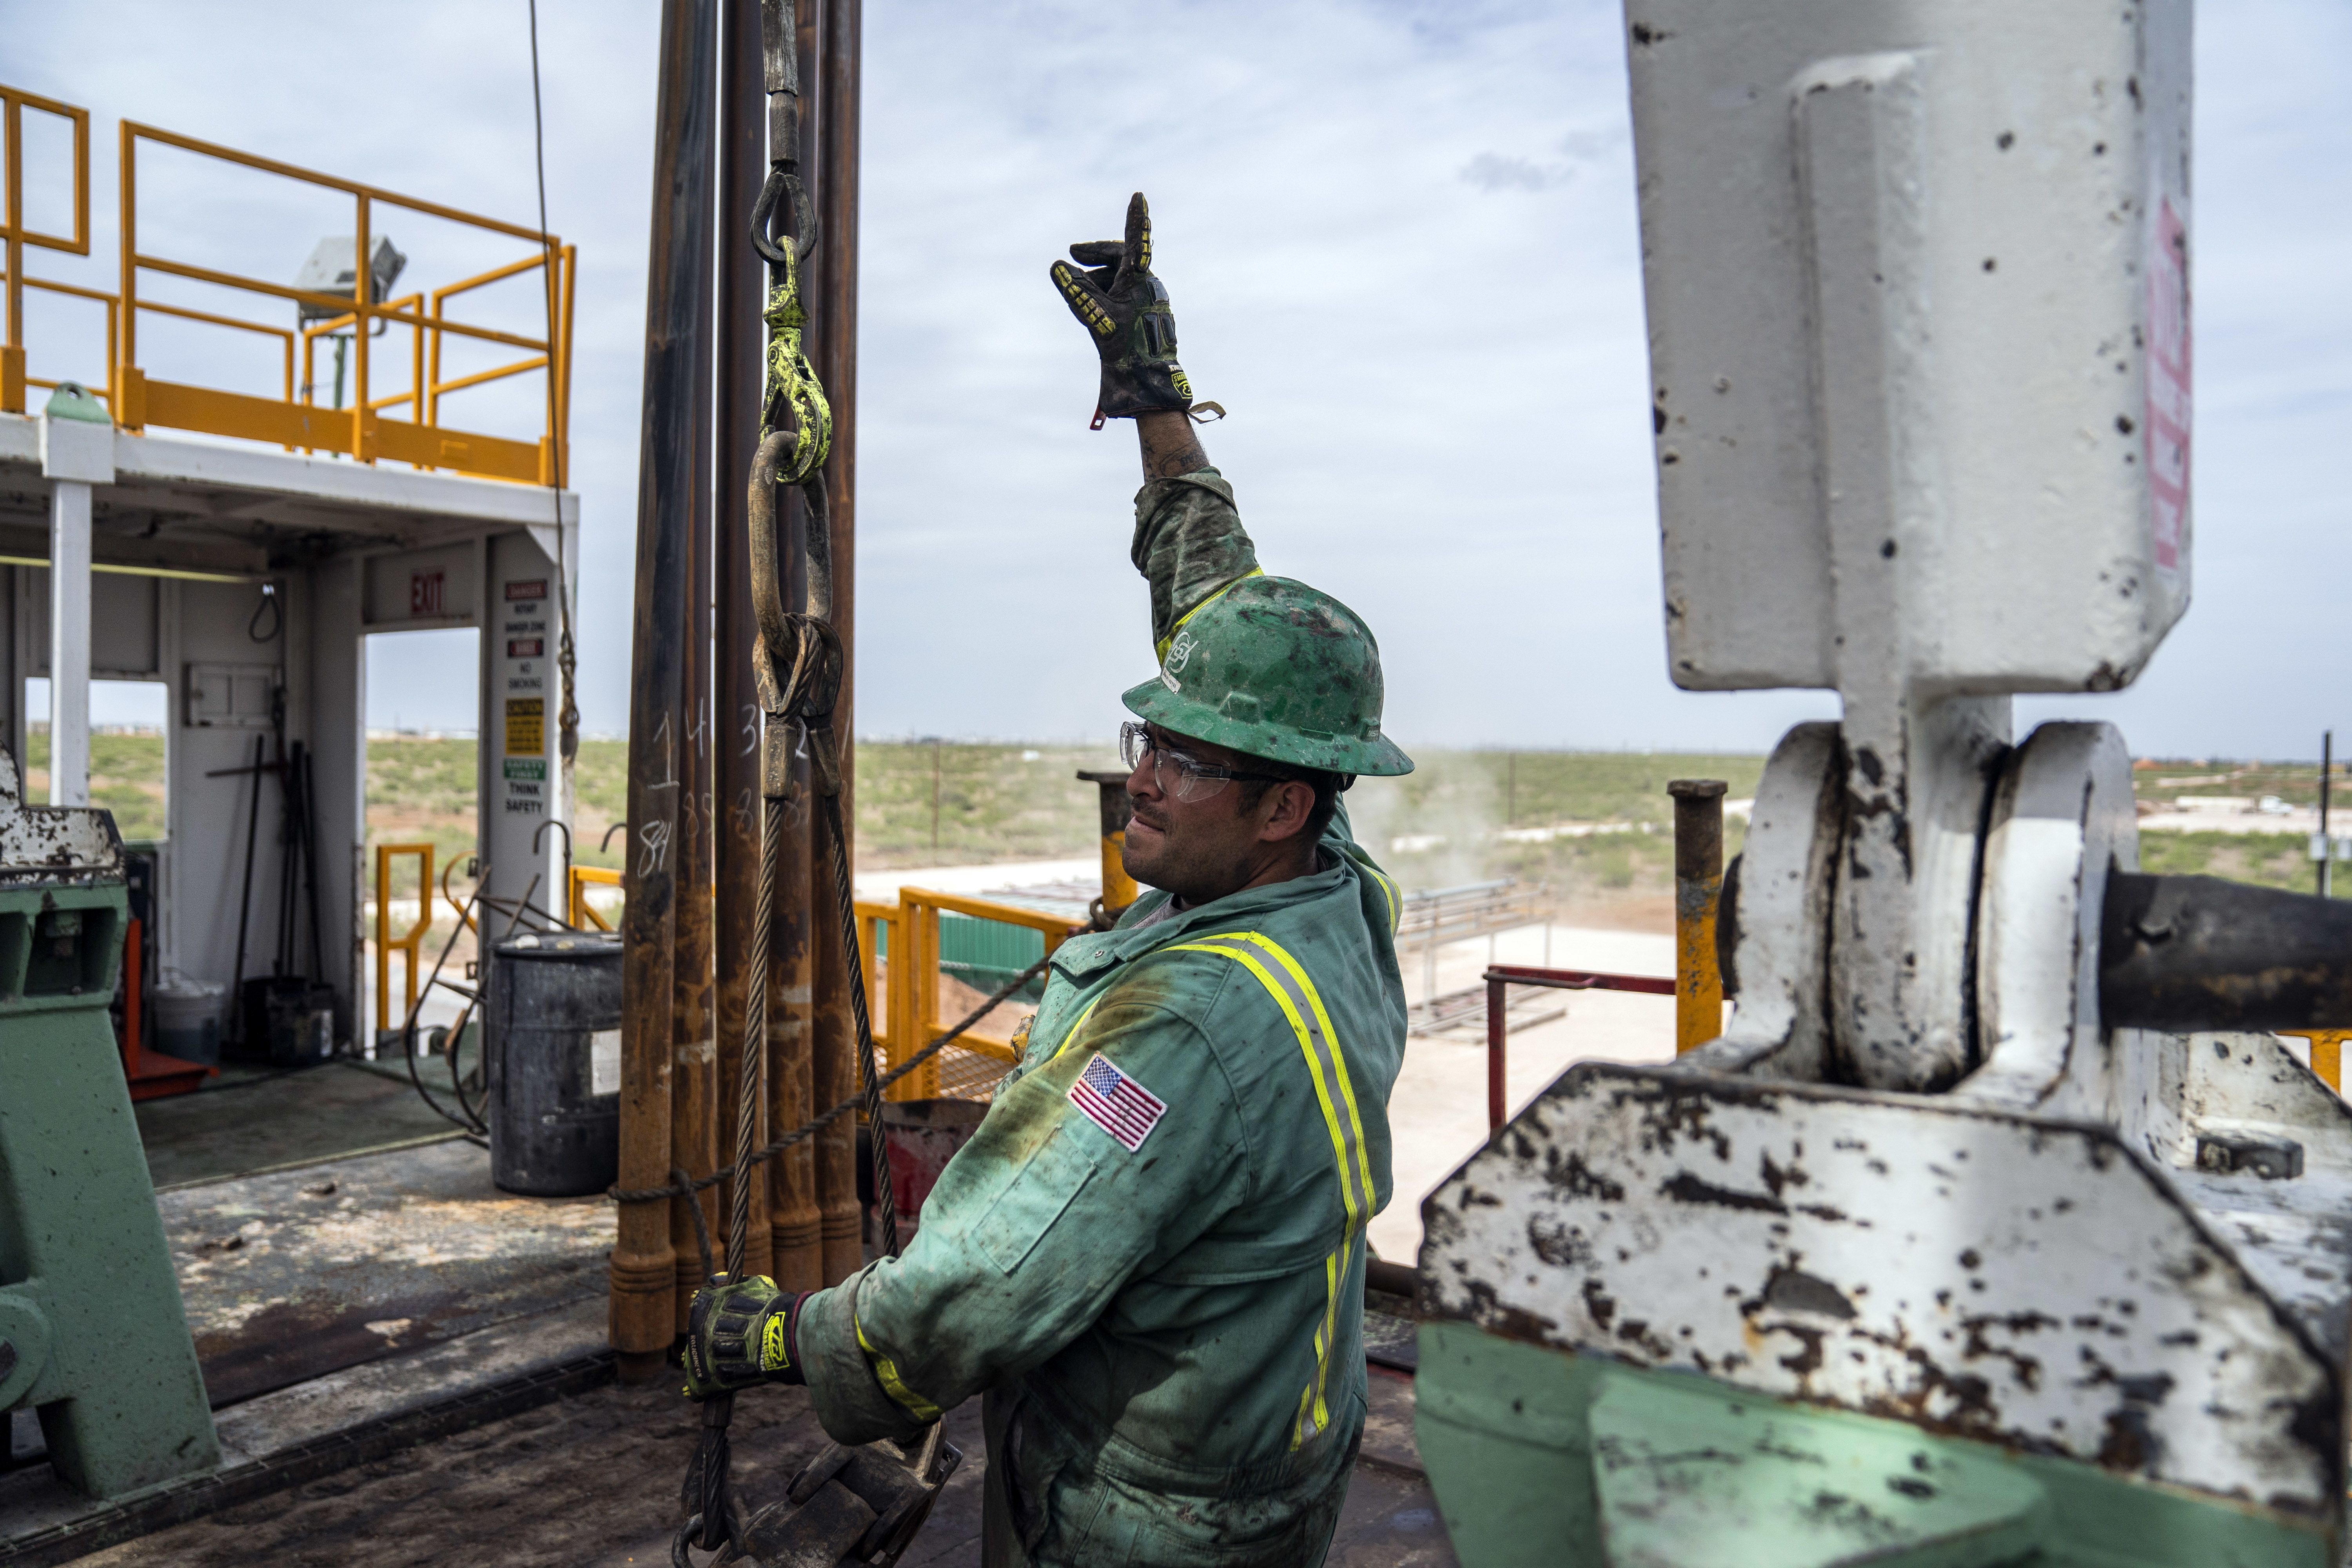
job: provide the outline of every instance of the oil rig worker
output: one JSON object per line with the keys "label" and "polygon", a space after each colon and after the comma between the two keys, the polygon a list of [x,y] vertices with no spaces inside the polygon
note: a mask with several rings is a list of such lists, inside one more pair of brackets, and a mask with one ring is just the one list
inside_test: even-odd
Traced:
{"label": "oil rig worker", "polygon": [[1412,763],[1381,731],[1382,680],[1375,639],[1353,611],[1306,584],[1262,574],[1223,479],[1196,441],[1166,292],[1151,272],[1148,209],[1136,195],[1123,240],[1076,245],[1051,276],[1101,355],[1100,416],[1136,418],[1147,480],[1137,500],[1131,559],[1149,580],[1159,671],[1126,692],[1127,871],[1148,888],[1113,928],[1059,947],[1019,1059],[971,1141],[940,1173],[910,1245],[831,1289],[796,1296],[759,1279],[704,1290],[691,1310],[688,1390],[698,1396],[765,1380],[807,1384],[822,1425],[837,1441],[909,1440],[948,1408],[983,1394],[987,1457],[983,1562],[989,1564],[1314,1564],[1325,1559],[1366,1418],[1361,1316],[1367,1223],[1391,1196],[1388,1101],[1407,1040],[1404,996],[1393,943],[1399,890],[1352,839],[1340,795],[1357,775],[1403,774]]}

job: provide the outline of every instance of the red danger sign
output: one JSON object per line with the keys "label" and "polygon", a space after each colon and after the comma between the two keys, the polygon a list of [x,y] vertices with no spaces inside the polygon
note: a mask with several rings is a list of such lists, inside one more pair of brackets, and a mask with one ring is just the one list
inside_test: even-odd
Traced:
{"label": "red danger sign", "polygon": [[509,638],[507,645],[507,657],[510,658],[536,658],[543,657],[543,638]]}
{"label": "red danger sign", "polygon": [[509,582],[505,584],[504,596],[508,602],[539,600],[547,597],[547,581],[543,579]]}

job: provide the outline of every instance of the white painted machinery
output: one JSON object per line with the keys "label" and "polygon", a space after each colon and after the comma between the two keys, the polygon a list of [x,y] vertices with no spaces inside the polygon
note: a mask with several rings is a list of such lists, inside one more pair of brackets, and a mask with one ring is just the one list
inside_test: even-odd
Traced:
{"label": "white painted machinery", "polygon": [[2342,1555],[2347,1313],[2352,1311],[2352,1114],[2267,1028],[2352,1022],[2352,925],[2320,900],[2138,873],[2129,753],[2112,726],[2063,721],[2012,740],[2012,693],[2116,690],[2141,670],[2189,602],[2190,5],[2184,0],[2084,4],[1627,0],[1673,677],[1686,689],[1833,688],[1843,720],[1794,729],[1772,754],[1724,909],[1728,1032],[1667,1068],[1581,1065],[1549,1088],[1425,1204],[1421,1445],[1464,1562],[1812,1568],[1836,1563],[2336,1563]]}

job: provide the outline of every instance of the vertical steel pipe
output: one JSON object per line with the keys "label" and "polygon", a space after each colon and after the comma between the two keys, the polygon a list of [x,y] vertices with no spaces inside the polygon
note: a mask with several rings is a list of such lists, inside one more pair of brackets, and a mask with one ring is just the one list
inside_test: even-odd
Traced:
{"label": "vertical steel pipe", "polygon": [[1723,798],[1727,785],[1717,780],[1675,780],[1667,786],[1675,804],[1676,963],[1676,1054],[1681,1055],[1718,1037],[1722,1031],[1722,984],[1717,952],[1717,923],[1723,878]]}
{"label": "vertical steel pipe", "polygon": [[1507,982],[1491,973],[1486,976],[1487,1107],[1490,1134],[1500,1130],[1507,1115]]}
{"label": "vertical steel pipe", "polygon": [[[705,187],[698,226],[703,240],[699,259],[694,384],[698,399],[692,451],[696,481],[688,517],[688,575],[679,709],[684,720],[680,749],[680,794],[675,858],[677,879],[673,941],[673,1164],[693,1177],[708,1176],[722,1164],[714,998],[712,780],[713,441],[710,395],[713,370],[712,208],[716,184]],[[699,1237],[710,1236],[715,1264],[723,1226],[719,1189],[711,1186],[690,1199],[703,1210],[699,1229],[681,1200],[673,1217],[672,1238],[677,1256],[674,1328],[684,1333],[692,1295],[706,1279]],[[705,82],[716,96],[715,35],[711,74]],[[715,114],[707,121],[715,152]]]}
{"label": "vertical steel pipe", "polygon": [[[834,413],[834,433],[826,471],[833,578],[833,622],[843,648],[842,681],[833,723],[839,741],[843,792],[841,805],[849,865],[855,866],[855,745],[857,294],[862,57],[862,0],[823,0],[824,70],[821,94],[820,184],[816,195],[824,260],[818,272],[823,323],[816,361]],[[832,938],[820,943],[816,998],[819,1014],[835,1020],[829,1027],[843,1043],[842,1093],[846,1094],[857,1082],[856,1044],[848,1003],[849,964],[857,961]],[[862,1245],[850,1268],[863,1265]],[[837,1259],[828,1246],[828,1271]]]}
{"label": "vertical steel pipe", "polygon": [[[824,928],[813,920],[812,784],[805,760],[794,766],[795,796],[782,834],[770,963],[771,1074],[771,1123],[778,1129],[802,1126],[817,1111],[813,1058],[814,942],[823,940]],[[770,1178],[772,1249],[775,1277],[784,1289],[815,1289],[827,1282],[818,1170],[819,1143],[810,1140],[784,1152],[772,1165]]]}
{"label": "vertical steel pipe", "polygon": [[1102,886],[1101,911],[1113,919],[1135,900],[1140,889],[1125,870],[1123,861],[1124,835],[1132,816],[1132,803],[1125,786],[1130,775],[1128,770],[1078,771],[1076,778],[1096,784],[1098,789],[1100,874]]}
{"label": "vertical steel pipe", "polygon": [[[833,722],[840,742],[844,781],[853,773],[855,355],[857,9],[835,0],[810,0],[799,9],[803,163],[817,216],[818,240],[802,272],[812,360],[834,411],[834,437],[826,469],[834,574],[833,621],[845,650],[843,680]],[[809,814],[810,1048],[812,1088],[816,1104],[826,1107],[856,1094],[860,1080],[847,993],[848,973],[832,924],[835,896],[820,812]],[[835,1283],[863,1265],[864,1254],[853,1129],[845,1118],[815,1140],[814,1170],[824,1280]],[[845,781],[842,820],[854,826],[854,807]]]}
{"label": "vertical steel pipe", "polygon": [[2330,776],[2332,773],[2332,730],[2324,732],[2322,765],[2319,775],[2317,804],[2317,837],[2313,840],[2314,857],[2317,865],[2316,894],[2324,898],[2331,896],[2332,842],[2330,836]]}
{"label": "vertical steel pipe", "polygon": [[[751,209],[766,172],[766,109],[759,6],[738,0],[724,10],[719,120],[715,411],[714,781],[716,1016],[722,1156],[730,1163],[740,1155],[731,1142],[746,1054],[765,1045],[748,1038],[750,957],[760,871],[761,824],[758,752],[761,721],[751,663],[755,626],[749,589],[747,475],[758,438],[762,384],[764,268],[748,240]],[[766,1171],[751,1184],[745,1272],[772,1274]],[[758,1140],[769,1137],[763,1116]]]}
{"label": "vertical steel pipe", "polygon": [[[695,463],[705,391],[696,379],[708,261],[713,0],[665,0],[661,31],[635,593],[627,809],[629,837],[625,865],[623,1073],[619,1185],[640,1189],[667,1185],[672,1163],[673,944],[678,876],[674,845],[683,805],[680,772],[691,528],[705,472]],[[675,1332],[675,1265],[669,1202],[623,1205],[611,1264],[609,1329],[625,1376],[656,1377]]]}
{"label": "vertical steel pipe", "polygon": [[[824,928],[814,923],[814,843],[809,762],[803,749],[791,763],[791,797],[770,805],[786,815],[778,836],[777,887],[768,957],[769,1104],[772,1125],[780,1129],[802,1126],[816,1112],[812,1011],[814,947]],[[772,1255],[775,1278],[787,1289],[812,1290],[826,1284],[816,1143],[805,1141],[782,1152],[768,1170]],[[803,6],[794,7],[793,37],[778,41],[793,54],[790,79],[769,68],[769,163],[792,162],[805,180],[811,173],[806,149],[815,137],[814,63],[818,19]],[[801,490],[788,490],[779,514],[787,536],[779,542],[783,563],[785,601],[795,605],[805,603],[808,513]],[[804,267],[802,288],[804,310],[809,289]],[[795,219],[788,214],[780,220],[789,230]],[[789,98],[778,84],[792,83]]]}
{"label": "vertical steel pipe", "polygon": [[[718,0],[698,0],[698,163],[703,177],[693,191],[692,338],[688,455],[690,477],[679,495],[679,519],[686,532],[688,570],[680,667],[677,816],[673,842],[677,880],[673,925],[672,1084],[672,1166],[695,1179],[709,1175],[721,1164],[713,987],[711,787],[711,598],[713,584],[713,263],[719,50]],[[673,1205],[672,1244],[676,1254],[673,1331],[683,1334],[693,1291],[705,1280],[700,1237],[711,1237],[715,1264],[722,1224],[717,1187]],[[700,1226],[686,1207],[688,1201],[701,1208]]]}

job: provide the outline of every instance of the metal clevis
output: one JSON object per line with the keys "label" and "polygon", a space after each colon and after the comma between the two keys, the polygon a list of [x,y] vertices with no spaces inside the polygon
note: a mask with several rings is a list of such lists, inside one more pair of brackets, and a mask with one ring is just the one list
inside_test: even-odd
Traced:
{"label": "metal clevis", "polygon": [[[961,1450],[945,1440],[940,1424],[933,1423],[910,1452],[887,1441],[850,1447],[829,1443],[792,1479],[782,1499],[754,1510],[731,1492],[728,1503],[734,1511],[730,1546],[713,1560],[713,1568],[732,1563],[765,1568],[838,1568],[845,1563],[887,1568],[898,1562],[929,1517],[941,1488],[961,1464]],[[674,1561],[688,1563],[683,1536],[673,1547]]]}

